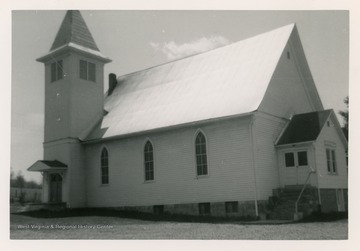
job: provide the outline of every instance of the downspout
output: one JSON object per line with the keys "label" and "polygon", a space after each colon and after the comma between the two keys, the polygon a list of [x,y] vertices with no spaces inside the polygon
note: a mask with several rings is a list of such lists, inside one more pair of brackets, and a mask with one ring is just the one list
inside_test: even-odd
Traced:
{"label": "downspout", "polygon": [[319,173],[316,159],[316,151],[315,142],[313,142],[312,145],[313,150],[314,154],[314,164],[316,172],[317,184],[318,197],[319,209],[320,213],[321,211],[321,193],[319,184],[320,176],[319,178],[320,174],[320,171]]}
{"label": "downspout", "polygon": [[257,217],[259,216],[258,207],[257,188],[256,168],[256,164],[255,151],[256,151],[255,146],[253,130],[253,126],[255,121],[255,115],[252,115],[251,121],[249,125],[250,137],[250,141],[252,156],[252,161],[254,176],[254,182],[255,190],[254,198],[255,208],[255,212]]}

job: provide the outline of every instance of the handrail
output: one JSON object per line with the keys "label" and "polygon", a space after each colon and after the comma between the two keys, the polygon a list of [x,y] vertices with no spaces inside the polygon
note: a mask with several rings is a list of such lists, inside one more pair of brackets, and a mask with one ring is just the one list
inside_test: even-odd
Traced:
{"label": "handrail", "polygon": [[298,197],[296,202],[295,203],[295,212],[297,215],[298,211],[298,202],[299,202],[302,195],[304,191],[309,180],[311,174],[316,172],[315,170],[310,167],[309,166],[310,170],[307,176],[307,178]]}

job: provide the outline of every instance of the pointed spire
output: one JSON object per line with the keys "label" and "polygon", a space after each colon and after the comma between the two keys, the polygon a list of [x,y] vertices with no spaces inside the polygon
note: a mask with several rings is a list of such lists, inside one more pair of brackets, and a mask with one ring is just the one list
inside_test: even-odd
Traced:
{"label": "pointed spire", "polygon": [[62,46],[67,45],[70,43],[73,43],[81,46],[87,48],[97,51],[99,50],[85,22],[83,18],[78,10],[68,10],[58,32],[51,48],[51,51],[55,50]]}

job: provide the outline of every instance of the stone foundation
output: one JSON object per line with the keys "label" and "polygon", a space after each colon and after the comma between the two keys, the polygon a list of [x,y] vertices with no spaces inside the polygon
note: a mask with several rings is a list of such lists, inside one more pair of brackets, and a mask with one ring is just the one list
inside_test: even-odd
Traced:
{"label": "stone foundation", "polygon": [[[339,210],[337,202],[337,195],[336,190],[338,189],[320,189],[321,199],[321,211],[325,213],[332,212],[338,212]],[[348,211],[348,190],[346,189],[341,189],[343,193],[345,211]]]}
{"label": "stone foundation", "polygon": [[336,189],[320,189],[321,199],[321,211],[325,213],[330,212],[337,212],[338,210],[337,204]]}
{"label": "stone foundation", "polygon": [[[161,212],[169,214],[180,215],[187,215],[198,216],[200,215],[199,208],[199,203],[185,203],[183,204],[157,205],[149,206],[120,207],[116,209],[130,211],[134,211],[146,213],[150,213],[159,214],[159,208],[163,209]],[[231,201],[234,203],[233,211],[227,212],[225,204],[227,202],[210,202],[210,214],[207,214],[207,216],[222,217],[256,217],[255,206],[254,201]],[[267,206],[267,201],[258,201],[258,205],[259,213],[264,212],[265,214]]]}

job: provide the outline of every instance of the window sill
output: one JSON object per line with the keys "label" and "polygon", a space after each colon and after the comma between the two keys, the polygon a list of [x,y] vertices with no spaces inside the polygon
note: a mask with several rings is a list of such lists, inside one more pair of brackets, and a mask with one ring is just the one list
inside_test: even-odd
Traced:
{"label": "window sill", "polygon": [[157,181],[153,180],[145,180],[143,183],[145,184],[154,183]]}
{"label": "window sill", "polygon": [[111,185],[107,184],[100,184],[100,187],[109,187]]}
{"label": "window sill", "polygon": [[209,178],[209,174],[205,174],[207,175],[197,175],[196,179],[200,179]]}
{"label": "window sill", "polygon": [[326,174],[333,176],[338,176],[338,173],[329,173],[329,172]]}

